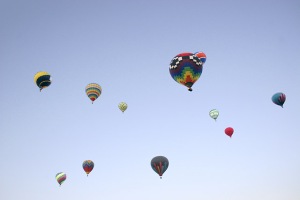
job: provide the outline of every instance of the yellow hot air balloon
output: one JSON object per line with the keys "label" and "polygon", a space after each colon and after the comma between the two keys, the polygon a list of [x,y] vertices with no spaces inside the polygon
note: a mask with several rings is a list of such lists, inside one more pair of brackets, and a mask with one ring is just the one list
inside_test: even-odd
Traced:
{"label": "yellow hot air balloon", "polygon": [[121,104],[120,102],[118,106],[120,110],[124,113],[124,112],[127,108],[128,106],[125,102],[121,102]]}
{"label": "yellow hot air balloon", "polygon": [[43,71],[39,71],[41,72],[36,73],[34,77],[34,81],[36,84],[40,89],[40,91],[44,88],[48,87],[51,83],[51,75],[48,73]]}
{"label": "yellow hot air balloon", "polygon": [[85,91],[87,95],[90,99],[92,102],[92,103],[101,95],[102,91],[102,89],[100,85],[96,83],[91,83],[87,85],[85,89]]}

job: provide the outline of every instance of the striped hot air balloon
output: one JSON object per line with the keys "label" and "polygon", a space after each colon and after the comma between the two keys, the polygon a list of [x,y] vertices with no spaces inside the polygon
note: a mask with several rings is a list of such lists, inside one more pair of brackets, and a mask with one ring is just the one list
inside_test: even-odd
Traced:
{"label": "striped hot air balloon", "polygon": [[65,173],[61,172],[60,172],[56,174],[56,179],[60,186],[66,179],[67,178]]}
{"label": "striped hot air balloon", "polygon": [[92,103],[101,95],[102,91],[102,89],[100,85],[96,83],[91,83],[87,85],[85,89],[85,91],[87,95],[90,99],[92,102]]}
{"label": "striped hot air balloon", "polygon": [[85,160],[82,165],[83,168],[87,175],[87,177],[89,173],[93,170],[94,166],[94,162],[91,160]]}
{"label": "striped hot air balloon", "polygon": [[124,112],[127,108],[128,107],[127,103],[123,102],[121,102],[121,104],[120,102],[118,106],[120,110],[124,113]]}
{"label": "striped hot air balloon", "polygon": [[34,81],[36,85],[40,88],[40,92],[43,88],[49,87],[47,86],[50,86],[51,82],[51,75],[48,73],[43,71],[39,71],[41,72],[36,73],[34,77]]}

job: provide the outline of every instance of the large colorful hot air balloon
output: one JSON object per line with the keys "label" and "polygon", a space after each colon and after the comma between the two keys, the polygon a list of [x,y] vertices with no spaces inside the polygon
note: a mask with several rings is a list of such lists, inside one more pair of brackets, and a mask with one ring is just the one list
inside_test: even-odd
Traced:
{"label": "large colorful hot air balloon", "polygon": [[89,173],[93,170],[94,166],[94,165],[93,161],[89,160],[85,160],[82,165],[83,168],[87,175],[87,177]]}
{"label": "large colorful hot air balloon", "polygon": [[56,179],[60,186],[66,179],[66,174],[62,172],[56,174]]}
{"label": "large colorful hot air balloon", "polygon": [[39,71],[41,72],[36,73],[34,77],[34,81],[36,84],[40,89],[40,91],[44,88],[48,87],[51,83],[51,75],[48,73],[43,71]]}
{"label": "large colorful hot air balloon", "polygon": [[200,59],[203,64],[206,62],[206,56],[204,52],[196,52],[195,55]]}
{"label": "large colorful hot air balloon", "polygon": [[154,157],[151,161],[151,166],[154,171],[160,176],[161,179],[163,174],[166,171],[169,165],[169,162],[167,158],[163,156],[158,156]]}
{"label": "large colorful hot air balloon", "polygon": [[219,111],[215,109],[212,109],[209,113],[210,117],[214,119],[215,121],[217,119],[219,115]]}
{"label": "large colorful hot air balloon", "polygon": [[90,99],[92,102],[92,103],[101,95],[102,91],[102,89],[100,85],[96,83],[91,83],[87,85],[85,89],[85,91],[87,95]]}
{"label": "large colorful hot air balloon", "polygon": [[121,104],[120,102],[118,106],[120,110],[124,113],[124,112],[127,108],[128,106],[125,102],[121,102]]}
{"label": "large colorful hot air balloon", "polygon": [[173,79],[177,82],[187,87],[189,91],[192,91],[192,87],[195,82],[199,79],[202,73],[203,64],[199,58],[195,55],[191,53],[181,53],[176,56],[171,60],[170,64],[169,71]]}
{"label": "large colorful hot air balloon", "polygon": [[273,103],[282,107],[283,107],[283,103],[284,104],[286,99],[286,95],[284,93],[280,92],[277,93],[272,96],[272,99]]}
{"label": "large colorful hot air balloon", "polygon": [[233,137],[232,136],[234,132],[234,129],[231,127],[227,127],[225,130],[225,134],[229,136],[229,137]]}

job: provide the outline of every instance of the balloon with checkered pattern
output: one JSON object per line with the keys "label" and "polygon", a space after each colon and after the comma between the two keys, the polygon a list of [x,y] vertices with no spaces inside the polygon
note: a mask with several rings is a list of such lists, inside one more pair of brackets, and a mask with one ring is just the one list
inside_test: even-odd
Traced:
{"label": "balloon with checkered pattern", "polygon": [[182,53],[177,55],[171,60],[169,68],[169,71],[173,79],[180,84],[181,84],[187,87],[189,91],[192,91],[192,87],[195,82],[199,79],[202,73],[203,65],[202,61],[194,54],[190,53]]}

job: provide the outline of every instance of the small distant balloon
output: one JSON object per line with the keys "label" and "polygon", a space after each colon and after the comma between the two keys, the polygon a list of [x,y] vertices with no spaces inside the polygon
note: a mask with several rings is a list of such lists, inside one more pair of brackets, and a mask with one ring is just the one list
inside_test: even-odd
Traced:
{"label": "small distant balloon", "polygon": [[167,169],[169,165],[169,162],[167,158],[163,156],[158,156],[154,157],[151,161],[151,166],[154,171],[160,176],[161,179],[162,177],[162,176]]}
{"label": "small distant balloon", "polygon": [[40,89],[40,91],[45,88],[49,86],[50,86],[51,82],[51,75],[48,73],[43,71],[39,71],[41,72],[36,73],[34,77],[34,81],[36,84]]}
{"label": "small distant balloon", "polygon": [[100,85],[96,83],[91,83],[87,85],[85,89],[85,91],[87,95],[90,99],[92,102],[92,103],[101,95],[102,91],[102,89]]}
{"label": "small distant balloon", "polygon": [[211,118],[213,118],[215,121],[217,119],[219,115],[219,111],[215,109],[211,109],[213,110],[210,110],[209,114]]}
{"label": "small distant balloon", "polygon": [[127,108],[128,107],[127,103],[123,102],[121,102],[121,104],[120,102],[118,106],[120,110],[124,113],[124,112]]}
{"label": "small distant balloon", "polygon": [[195,82],[199,79],[202,73],[203,66],[201,65],[203,64],[197,56],[191,53],[182,53],[177,55],[172,59],[170,63],[169,70],[170,74],[175,81],[187,87],[189,91],[192,91],[192,87]]}
{"label": "small distant balloon", "polygon": [[272,96],[272,99],[273,103],[282,107],[283,107],[283,103],[284,104],[286,99],[286,95],[284,93],[280,92],[276,93]]}
{"label": "small distant balloon", "polygon": [[56,179],[60,186],[66,179],[67,178],[65,173],[61,172],[60,172],[56,174]]}
{"label": "small distant balloon", "polygon": [[206,62],[206,54],[203,52],[195,52],[195,54],[200,60],[203,64]]}
{"label": "small distant balloon", "polygon": [[92,170],[93,170],[94,166],[94,162],[91,160],[85,160],[82,165],[83,168],[87,175],[87,177]]}
{"label": "small distant balloon", "polygon": [[234,129],[231,127],[227,127],[225,130],[225,134],[229,136],[229,137],[233,137],[232,136],[234,132]]}

